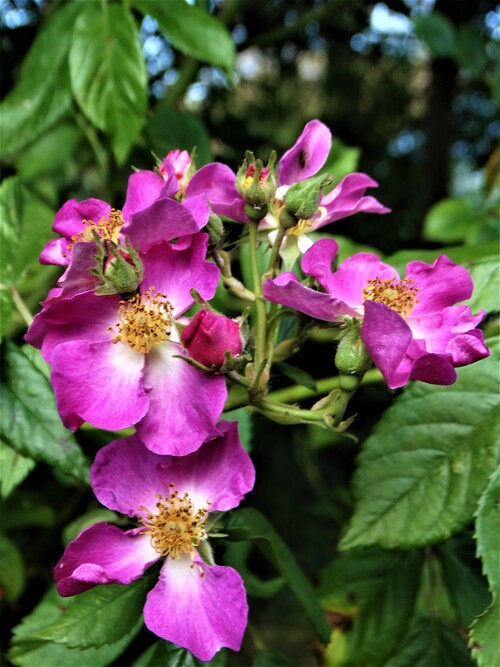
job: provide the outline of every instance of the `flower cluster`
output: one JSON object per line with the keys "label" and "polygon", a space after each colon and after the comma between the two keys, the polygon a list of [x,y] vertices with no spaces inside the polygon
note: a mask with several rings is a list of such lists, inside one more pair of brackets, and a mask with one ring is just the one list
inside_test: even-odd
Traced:
{"label": "flower cluster", "polygon": [[[116,439],[99,451],[91,468],[91,485],[100,503],[137,521],[126,531],[106,522],[88,527],[67,547],[54,572],[60,595],[74,595],[99,584],[130,584],[163,557],[158,583],[149,594],[143,611],[146,625],[155,635],[189,649],[199,660],[210,660],[222,646],[239,650],[247,622],[247,604],[242,579],[233,568],[215,565],[209,543],[215,515],[235,508],[254,485],[254,467],[239,441],[237,424],[221,420],[231,381],[246,389],[249,405],[284,424],[312,420],[328,428],[338,427],[353,389],[373,362],[391,388],[399,388],[413,380],[449,385],[456,380],[455,368],[478,360],[489,354],[477,327],[486,314],[473,315],[467,305],[455,305],[472,295],[472,283],[468,272],[442,255],[432,264],[410,261],[404,278],[373,254],[357,253],[332,270],[339,246],[333,239],[310,237],[328,224],[359,212],[384,214],[390,211],[365,191],[378,185],[364,173],[349,174],[336,185],[325,167],[331,146],[330,130],[318,120],[312,120],[275,168],[274,152],[266,166],[249,152],[237,173],[217,162],[197,170],[187,151],[171,151],[153,171],[138,171],[130,176],[125,201],[120,211],[97,199],[67,201],[54,218],[53,230],[59,235],[43,249],[40,262],[64,267],[64,273],[47,297],[25,337],[48,362],[60,417],[69,430],[77,430],[84,422],[113,432],[134,426],[134,435]],[[275,347],[280,319],[280,305],[302,314],[297,320],[321,320],[335,329],[339,343],[335,361],[340,376],[357,380],[343,396],[326,396],[309,411],[267,400],[271,364],[293,353],[298,336]],[[250,289],[232,274],[230,255],[224,250],[222,218],[241,223],[248,236],[253,283]],[[249,327],[246,312],[233,319],[215,311],[210,304],[220,281],[252,309]],[[263,276],[258,273],[256,254],[258,243],[267,247],[268,267]],[[302,253],[301,275],[296,263]]]}

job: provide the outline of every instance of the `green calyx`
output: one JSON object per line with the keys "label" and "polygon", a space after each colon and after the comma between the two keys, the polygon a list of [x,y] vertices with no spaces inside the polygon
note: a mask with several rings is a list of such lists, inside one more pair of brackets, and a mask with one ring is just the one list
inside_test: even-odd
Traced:
{"label": "green calyx", "polygon": [[340,375],[340,386],[347,391],[354,391],[358,385],[361,378],[373,363],[361,337],[361,320],[357,318],[346,319],[346,323],[341,335],[335,357],[335,364]]}
{"label": "green calyx", "polygon": [[142,281],[144,271],[142,261],[127,237],[124,248],[109,241],[98,245],[99,249],[96,256],[97,266],[89,271],[100,279],[100,283],[94,291],[98,295],[123,294],[130,294],[135,292]]}
{"label": "green calyx", "polygon": [[318,209],[322,191],[323,188],[332,183],[334,179],[330,176],[319,175],[294,184],[287,190],[284,198],[285,204],[285,210],[297,221],[303,219],[308,219],[312,217]]}

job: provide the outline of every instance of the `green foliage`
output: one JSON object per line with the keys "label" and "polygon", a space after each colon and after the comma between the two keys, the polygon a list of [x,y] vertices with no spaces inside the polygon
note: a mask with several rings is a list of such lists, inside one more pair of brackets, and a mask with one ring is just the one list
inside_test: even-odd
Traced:
{"label": "green foliage", "polygon": [[342,556],[331,563],[322,573],[319,591],[324,606],[328,611],[341,614],[348,618],[354,616],[353,626],[347,637],[343,664],[366,664],[372,667],[383,665],[407,630],[410,623],[420,582],[420,575],[422,564],[422,555],[419,551],[407,552],[390,552],[372,548]]}
{"label": "green foliage", "polygon": [[184,53],[194,58],[222,68],[231,76],[235,61],[235,47],[228,30],[218,21],[201,8],[196,6],[191,6],[182,0],[171,2],[156,2],[152,0],[133,0],[133,4],[138,10],[155,18],[158,22],[162,30],[173,45]]}
{"label": "green foliage", "polygon": [[237,570],[243,578],[245,585],[245,589],[248,595],[257,597],[266,598],[272,597],[283,588],[286,580],[282,577],[278,577],[271,579],[263,580],[252,573],[247,562],[252,550],[252,546],[250,542],[234,542],[226,544],[227,546],[224,560],[226,564]]}
{"label": "green foliage", "polygon": [[32,459],[21,455],[4,442],[0,442],[0,497],[4,499],[20,484],[34,467],[35,463]]}
{"label": "green foliage", "polygon": [[285,580],[303,608],[319,639],[325,644],[329,642],[330,629],[322,611],[319,601],[310,583],[300,568],[291,552],[283,541],[261,513],[251,508],[245,508],[233,513],[226,522],[225,527],[231,538],[238,541],[254,540],[263,553],[275,566]]}
{"label": "green foliage", "polygon": [[53,212],[24,186],[17,177],[12,177],[5,180],[0,187],[0,328],[0,338],[5,335],[5,331],[10,319],[13,302],[12,290],[16,287],[27,271],[38,259],[39,254],[46,242],[46,231],[50,226],[53,216]]}
{"label": "green foliage", "polygon": [[24,589],[26,577],[25,568],[22,556],[15,544],[2,533],[0,533],[0,589],[7,600],[10,601],[14,600],[20,596]]}
{"label": "green foliage", "polygon": [[8,657],[13,664],[19,667],[38,667],[42,665],[63,665],[69,667],[105,667],[120,655],[139,631],[142,625],[142,618],[128,627],[125,634],[115,643],[108,643],[97,648],[93,647],[74,649],[65,643],[55,643],[38,638],[37,633],[42,633],[45,628],[57,623],[70,611],[78,598],[61,598],[53,587],[42,599],[38,605],[14,630],[14,637]]}
{"label": "green foliage", "polygon": [[147,100],[146,89],[147,80],[145,65],[135,23],[131,15],[123,5],[112,3],[92,3],[83,3],[83,8],[76,22],[72,37],[69,61],[72,88],[77,101],[84,113],[95,126],[110,135],[114,154],[119,164],[124,162],[145,121]]}
{"label": "green foliage", "polygon": [[421,618],[417,624],[411,629],[396,650],[395,654],[385,663],[384,667],[428,667],[432,666],[447,667],[473,667],[474,663],[471,659],[464,641],[450,624],[440,619],[431,616]]}
{"label": "green foliage", "polygon": [[474,26],[470,24],[462,24],[457,32],[457,38],[455,52],[455,56],[460,66],[465,69],[469,70],[473,76],[479,77],[481,75],[488,63],[488,59],[485,42],[479,30]]}
{"label": "green foliage", "polygon": [[444,15],[438,12],[434,12],[427,14],[420,14],[413,19],[417,36],[427,44],[433,56],[441,57],[446,56],[450,56],[454,53],[455,43],[455,35],[453,26],[450,20]]}
{"label": "green foliage", "polygon": [[252,416],[251,411],[246,407],[241,408],[224,413],[223,418],[233,422],[238,421],[238,432],[241,444],[246,451],[250,452],[252,448],[253,429]]}
{"label": "green foliage", "polygon": [[78,595],[63,614],[50,623],[34,630],[30,634],[32,638],[45,640],[79,649],[99,648],[104,645],[117,643],[129,634],[130,630],[137,626],[137,619],[141,617],[146,595],[151,585],[151,577],[143,577],[129,585],[113,585],[97,586]]}
{"label": "green foliage", "polygon": [[4,381],[0,388],[4,410],[1,426],[1,437],[19,454],[30,457],[36,461],[43,461],[58,469],[78,481],[88,481],[88,463],[73,435],[61,423],[52,389],[48,380],[30,360],[23,350],[9,343],[6,347]]}
{"label": "green foliage", "polygon": [[205,164],[212,161],[213,157],[210,145],[210,139],[204,126],[198,118],[187,111],[175,109],[169,104],[159,104],[152,119],[146,128],[146,132],[152,151],[158,155],[165,155],[170,151],[176,149],[184,149],[191,153],[194,148],[196,165],[198,169]]}
{"label": "green foliage", "polygon": [[293,663],[287,657],[282,654],[275,652],[265,651],[258,654],[252,664],[252,667],[293,667]]}
{"label": "green foliage", "polygon": [[500,646],[498,640],[498,629],[500,625],[500,553],[499,546],[500,524],[500,469],[497,468],[479,502],[476,527],[477,552],[483,563],[483,570],[488,579],[489,584],[493,597],[493,602],[483,614],[476,619],[472,625],[469,645],[472,649],[472,653],[478,663],[479,667],[489,667],[500,662]]}
{"label": "green foliage", "polygon": [[190,652],[173,644],[163,641],[158,641],[152,645],[133,663],[132,667],[164,667],[168,664],[168,667],[225,667],[226,661],[226,655],[224,651],[219,651],[210,662],[202,662],[193,657]]}
{"label": "green foliage", "polygon": [[3,156],[22,149],[67,113],[70,107],[71,97],[68,63],[68,56],[72,38],[72,28],[84,3],[65,3],[60,6],[39,32],[22,66],[18,82],[2,104],[0,116],[1,120],[2,141],[0,149]]}
{"label": "green foliage", "polygon": [[277,362],[275,366],[280,372],[295,383],[306,387],[313,391],[316,391],[316,382],[310,374],[302,369],[285,362]]}
{"label": "green foliage", "polygon": [[495,468],[499,447],[497,414],[499,401],[497,361],[491,358],[460,370],[457,383],[447,388],[415,383],[396,400],[383,416],[372,435],[365,443],[354,479],[354,490],[357,501],[355,512],[348,530],[341,543],[343,549],[379,544],[383,548],[413,548],[434,543],[445,539],[464,526],[472,518],[477,501],[485,487],[485,481]]}

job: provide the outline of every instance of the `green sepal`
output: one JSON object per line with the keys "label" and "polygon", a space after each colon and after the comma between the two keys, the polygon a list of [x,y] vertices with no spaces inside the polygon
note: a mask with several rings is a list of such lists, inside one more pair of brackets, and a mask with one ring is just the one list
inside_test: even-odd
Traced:
{"label": "green sepal", "polygon": [[298,220],[311,218],[318,210],[322,189],[332,183],[334,179],[331,176],[319,175],[294,184],[286,192],[284,200],[287,211]]}

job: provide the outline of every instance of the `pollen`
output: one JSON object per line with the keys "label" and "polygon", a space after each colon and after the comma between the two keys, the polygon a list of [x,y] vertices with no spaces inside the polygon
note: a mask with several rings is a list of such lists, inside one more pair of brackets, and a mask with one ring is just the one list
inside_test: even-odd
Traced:
{"label": "pollen", "polygon": [[406,318],[413,310],[415,306],[419,301],[417,297],[418,288],[414,286],[414,280],[410,279],[397,280],[393,278],[383,280],[378,277],[368,281],[363,291],[363,300],[370,300],[383,303],[393,310],[399,313],[402,317]]}
{"label": "pollen", "polygon": [[169,302],[166,295],[160,292],[153,294],[155,288],[151,287],[145,293],[136,295],[129,300],[120,301],[117,324],[113,327],[109,327],[110,333],[114,334],[113,343],[124,342],[135,350],[142,353],[149,353],[156,344],[168,341],[171,332],[173,307]]}
{"label": "pollen", "polygon": [[288,235],[299,236],[308,232],[312,230],[314,223],[309,219],[300,219],[296,225],[288,229],[287,232]]}
{"label": "pollen", "polygon": [[[254,177],[256,170],[255,165],[249,165],[243,181],[242,186],[243,191],[245,191],[251,186],[254,181]],[[270,171],[264,167],[262,167],[258,180],[261,187],[264,183],[266,178]]]}
{"label": "pollen", "polygon": [[83,230],[70,238],[72,242],[68,247],[71,251],[76,243],[94,241],[96,233],[102,240],[110,241],[117,243],[119,239],[119,234],[124,222],[122,212],[116,209],[111,209],[110,213],[108,217],[102,216],[98,222],[90,220],[82,220]]}
{"label": "pollen", "polygon": [[147,513],[146,517],[138,519],[146,527],[150,537],[152,546],[164,557],[169,556],[175,559],[180,558],[182,554],[190,554],[207,537],[205,526],[209,503],[206,508],[196,510],[192,500],[187,493],[180,495],[178,491],[174,489],[175,484],[169,484],[169,496],[165,497],[157,494],[156,512],[152,512],[143,506],[139,508]]}

